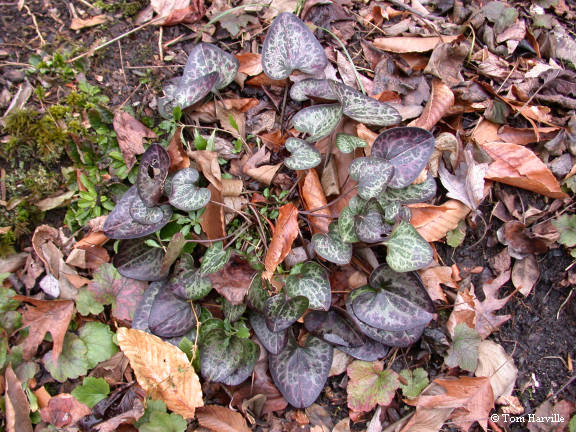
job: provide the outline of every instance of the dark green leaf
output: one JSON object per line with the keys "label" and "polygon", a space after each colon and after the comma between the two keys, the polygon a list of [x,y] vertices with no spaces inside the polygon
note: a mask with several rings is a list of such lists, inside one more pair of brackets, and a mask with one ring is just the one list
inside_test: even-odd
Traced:
{"label": "dark green leaf", "polygon": [[71,393],[75,399],[91,408],[99,402],[107,397],[110,392],[110,388],[109,385],[104,378],[84,377],[82,385],[76,387]]}
{"label": "dark green leaf", "polygon": [[389,204],[395,202],[405,204],[415,203],[428,201],[436,196],[437,187],[435,179],[430,174],[423,183],[415,184],[411,184],[403,188],[396,189],[389,187],[380,195],[377,198],[381,206],[384,207]]}
{"label": "dark green leaf", "polygon": [[265,304],[267,300],[270,296],[267,290],[268,282],[261,277],[261,274],[256,274],[252,280],[249,289],[247,296],[247,300],[249,307],[263,313],[265,308]]}
{"label": "dark green leaf", "polygon": [[303,109],[297,112],[293,117],[291,121],[294,128],[301,132],[309,134],[307,141],[314,142],[330,134],[337,126],[342,116],[342,110],[340,104],[328,104],[324,105],[314,105]]}
{"label": "dark green leaf", "polygon": [[198,300],[203,298],[212,290],[212,284],[210,279],[206,276],[202,274],[199,270],[192,269],[181,272],[170,280],[170,287],[176,296],[184,300]]}
{"label": "dark green leaf", "polygon": [[229,302],[226,298],[222,298],[222,304],[223,308],[222,309],[225,319],[232,323],[237,320],[242,316],[246,309],[246,304],[243,303],[238,305],[234,305]]}
{"label": "dark green leaf", "polygon": [[286,279],[286,292],[289,297],[304,296],[308,298],[310,308],[328,310],[331,303],[331,291],[330,284],[327,273],[323,267],[316,263],[312,262],[307,262],[302,265],[299,273],[291,275]]}
{"label": "dark green leaf", "polygon": [[258,360],[260,353],[260,348],[258,344],[248,339],[241,339],[233,337],[241,341],[242,347],[242,357],[235,371],[223,380],[222,383],[232,386],[238,385],[250,377]]}
{"label": "dark green leaf", "polygon": [[138,193],[145,206],[150,207],[156,206],[162,197],[164,184],[167,176],[170,163],[170,158],[166,150],[161,146],[157,144],[152,144],[143,155],[138,169],[137,182]]}
{"label": "dark green leaf", "polygon": [[287,167],[293,170],[304,170],[313,168],[320,164],[321,160],[321,155],[319,151],[305,141],[297,138],[287,138],[285,145],[287,150],[291,153],[290,157],[286,158],[284,162]]}
{"label": "dark green leaf", "polygon": [[457,366],[464,370],[474,372],[478,365],[479,346],[481,342],[481,337],[475,329],[469,327],[464,323],[460,323],[455,326],[453,340],[445,358],[445,364],[449,367],[455,367]]}
{"label": "dark green leaf", "polygon": [[422,238],[415,228],[408,222],[402,221],[394,230],[386,242],[388,248],[386,261],[391,268],[398,272],[404,272],[417,270],[426,267],[433,259],[433,252],[431,247],[426,240]]}
{"label": "dark green leaf", "polygon": [[282,293],[278,294],[278,295],[271,297],[266,301],[265,308],[266,323],[271,331],[276,332],[286,329],[289,327],[301,317],[308,308],[309,304],[308,298],[301,296],[297,296],[287,300],[286,296]]}
{"label": "dark green leaf", "polygon": [[241,338],[227,336],[225,330],[216,328],[208,332],[201,338],[200,351],[200,360],[202,376],[209,381],[218,382],[223,382],[238,369],[242,362],[244,351],[244,346]]}
{"label": "dark green leaf", "polygon": [[223,244],[221,241],[213,244],[206,252],[202,261],[201,265],[200,270],[202,274],[207,274],[214,273],[222,269],[227,263],[231,255],[231,249],[223,250]]}
{"label": "dark green leaf", "polygon": [[171,186],[171,191],[169,199],[170,204],[178,209],[185,211],[192,211],[197,210],[206,206],[210,200],[211,196],[210,190],[206,188],[200,188],[195,185],[199,177],[198,171],[193,168],[184,168],[176,173],[172,179]]}
{"label": "dark green leaf", "polygon": [[87,322],[78,332],[79,337],[86,345],[87,349],[86,358],[90,369],[94,368],[99,363],[108,359],[118,352],[118,348],[114,340],[114,334],[106,324],[98,322]]}

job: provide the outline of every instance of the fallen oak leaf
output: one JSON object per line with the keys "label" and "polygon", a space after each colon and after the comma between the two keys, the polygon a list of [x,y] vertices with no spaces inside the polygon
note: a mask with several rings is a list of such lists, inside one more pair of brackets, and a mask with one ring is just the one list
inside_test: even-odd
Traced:
{"label": "fallen oak leaf", "polygon": [[198,422],[201,426],[215,432],[248,432],[251,430],[248,426],[246,421],[241,414],[223,406],[213,405],[208,405],[198,409],[196,414]]}
{"label": "fallen oak leaf", "polygon": [[502,346],[490,340],[483,340],[478,347],[478,365],[475,371],[475,375],[479,377],[481,376],[489,378],[493,391],[495,400],[501,397],[511,396],[514,389],[518,371],[514,363],[514,359],[508,355]]}
{"label": "fallen oak leaf", "polygon": [[283,262],[284,258],[287,256],[291,249],[294,241],[298,235],[299,230],[298,225],[298,210],[293,204],[289,203],[282,206],[279,210],[279,214],[272,238],[265,259],[265,267],[266,271],[262,274],[263,278],[270,280],[278,265]]}
{"label": "fallen oak leaf", "polygon": [[143,145],[143,138],[158,138],[155,133],[127,112],[119,110],[115,113],[113,121],[113,127],[116,133],[118,143],[128,170],[132,168],[136,162],[136,155],[142,154],[146,151]]}
{"label": "fallen oak leaf", "polygon": [[431,130],[442,117],[447,114],[450,109],[454,104],[455,98],[454,94],[448,86],[438,79],[434,79],[432,82],[432,87],[430,97],[420,117],[408,124],[408,126],[420,127],[429,130]]}
{"label": "fallen oak leaf", "polygon": [[312,233],[327,233],[331,218],[330,210],[327,207],[327,200],[321,183],[317,173],[314,169],[308,169],[300,184],[300,194],[304,203],[304,208],[309,211],[310,210],[323,207],[322,209],[315,212],[309,217],[312,227]]}

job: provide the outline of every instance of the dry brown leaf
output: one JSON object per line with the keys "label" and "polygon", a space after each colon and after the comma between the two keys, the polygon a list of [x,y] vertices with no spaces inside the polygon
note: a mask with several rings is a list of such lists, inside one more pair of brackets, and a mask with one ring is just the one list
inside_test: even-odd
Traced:
{"label": "dry brown leaf", "polygon": [[340,195],[340,190],[338,182],[338,175],[335,160],[331,159],[325,167],[322,173],[321,180],[322,188],[326,196],[330,196],[334,195],[336,196]]}
{"label": "dry brown leaf", "polygon": [[310,215],[309,218],[312,228],[313,233],[327,233],[331,220],[331,215],[327,205],[327,200],[319,178],[317,173],[314,169],[306,170],[306,173],[300,183],[300,195],[302,198],[304,204],[304,208],[309,211],[317,208],[324,207],[324,208],[315,212],[313,212],[320,216],[314,216]]}
{"label": "dry brown leaf", "polygon": [[235,55],[239,62],[239,67],[238,72],[251,76],[259,75],[263,71],[262,67],[261,58],[261,54],[253,53],[241,53]]}
{"label": "dry brown leaf", "polygon": [[222,202],[222,197],[220,192],[214,185],[210,184],[208,187],[211,193],[211,200],[206,206],[201,218],[200,222],[202,229],[210,240],[219,239],[225,236],[225,227],[224,206],[217,204]]}
{"label": "dry brown leaf", "polygon": [[538,263],[534,255],[528,255],[526,258],[516,261],[513,267],[511,277],[513,285],[520,293],[526,297],[530,294],[531,291],[538,281],[540,274],[538,267]]}
{"label": "dry brown leaf", "polygon": [[129,171],[136,162],[136,155],[144,153],[145,149],[143,145],[143,139],[148,137],[152,139],[158,137],[155,133],[128,113],[120,110],[115,113],[113,122],[113,126],[117,136],[117,140],[127,167]]}
{"label": "dry brown leaf", "polygon": [[39,300],[32,298],[18,295],[13,297],[16,300],[28,303],[34,306],[27,306],[26,310],[22,313],[22,318],[23,326],[29,326],[29,333],[23,344],[23,356],[25,360],[31,359],[35,354],[38,347],[42,342],[47,332],[52,335],[53,343],[52,357],[55,365],[62,350],[64,337],[69,324],[74,312],[74,302],[70,300]]}
{"label": "dry brown leaf", "polygon": [[34,205],[42,211],[46,211],[54,209],[68,203],[69,200],[75,195],[75,191],[67,191],[59,194],[48,197],[34,203]]}
{"label": "dry brown leaf", "polygon": [[206,9],[203,1],[199,0],[152,0],[149,6],[140,12],[138,15],[136,23],[141,24],[151,19],[154,11],[158,16],[158,20],[154,24],[168,26],[182,23],[187,24],[191,24],[197,21],[205,15]]}
{"label": "dry brown leaf", "polygon": [[266,87],[270,86],[285,87],[287,83],[287,79],[281,80],[276,80],[269,78],[266,74],[262,73],[249,79],[246,82],[247,85],[257,87],[266,86]]}
{"label": "dry brown leaf", "polygon": [[232,255],[227,264],[220,271],[208,275],[212,283],[213,288],[221,295],[227,299],[231,304],[236,305],[242,304],[256,272],[246,260],[237,255]]}
{"label": "dry brown leaf", "polygon": [[107,250],[101,246],[88,246],[90,247],[78,248],[74,248],[66,259],[66,264],[83,269],[95,270],[102,264],[110,261],[110,257]]}
{"label": "dry brown leaf", "polygon": [[88,234],[78,241],[73,247],[76,248],[84,249],[88,247],[96,246],[100,246],[106,242],[109,238],[101,231],[95,231],[97,232],[92,232]]}
{"label": "dry brown leaf", "polygon": [[201,426],[215,432],[248,432],[251,430],[248,426],[245,419],[240,413],[233,411],[226,407],[215,405],[208,405],[197,410],[197,420]]}
{"label": "dry brown leaf", "polygon": [[[222,107],[222,104],[218,103],[215,105],[216,111],[216,115],[221,127],[232,134],[233,136],[238,137],[244,138],[246,135],[246,117],[245,113],[235,108],[231,108],[229,109]],[[233,121],[232,123],[231,118]]]}
{"label": "dry brown leaf", "polygon": [[481,145],[485,143],[492,142],[501,141],[498,132],[500,125],[489,121],[483,118],[478,125],[474,130],[472,134],[472,138],[477,144]]}
{"label": "dry brown leaf", "polygon": [[551,399],[547,399],[537,408],[534,414],[536,418],[551,418],[559,420],[557,421],[533,421],[528,423],[528,432],[565,432],[569,430],[569,426],[575,406],[574,402],[566,400],[560,400],[553,405]]}
{"label": "dry brown leaf", "polygon": [[195,408],[204,406],[202,391],[198,377],[185,353],[173,345],[155,336],[139,330],[123,328],[117,330],[118,343],[121,349],[128,358],[140,385],[153,398],[163,400],[169,409],[187,419],[194,418]]}
{"label": "dry brown leaf", "polygon": [[552,173],[533,151],[525,147],[511,143],[495,142],[481,144],[482,147],[494,161],[490,165],[485,178],[503,183],[524,189],[553,198],[558,198],[563,199],[569,197],[561,189],[560,185]]}
{"label": "dry brown leaf", "polygon": [[170,164],[169,171],[172,172],[178,171],[182,169],[190,167],[190,159],[185,150],[182,141],[182,127],[178,127],[174,133],[167,148],[168,153],[170,158]]}
{"label": "dry brown leaf", "polygon": [[261,277],[270,281],[277,267],[284,259],[291,249],[294,241],[298,235],[299,230],[298,225],[298,210],[293,204],[289,203],[281,207],[270,245],[265,258],[265,266],[266,270]]}
{"label": "dry brown leaf", "polygon": [[96,26],[107,22],[108,18],[106,15],[102,14],[98,15],[85,19],[78,18],[76,17],[72,18],[70,28],[72,30],[79,30],[84,28]]}
{"label": "dry brown leaf", "polygon": [[483,340],[478,347],[478,364],[475,373],[476,377],[489,377],[495,399],[505,396],[511,396],[514,389],[518,371],[515,366],[513,358],[507,354],[502,346],[490,340]]}
{"label": "dry brown leaf", "polygon": [[476,322],[475,297],[468,289],[463,289],[458,292],[455,300],[453,309],[446,324],[446,327],[452,339],[454,339],[455,329],[457,325],[463,323],[468,327],[474,329],[476,326]]}
{"label": "dry brown leaf", "polygon": [[71,394],[62,393],[48,399],[48,405],[40,410],[42,420],[58,428],[64,428],[73,425],[81,418],[90,414],[91,411],[89,407],[75,399]]}
{"label": "dry brown leaf", "polygon": [[221,173],[220,166],[218,162],[218,153],[212,151],[202,150],[198,150],[196,151],[191,151],[188,153],[197,163],[201,172],[214,187],[220,191],[222,189],[221,178]]}
{"label": "dry brown leaf", "polygon": [[428,52],[441,43],[449,43],[457,39],[460,36],[442,36],[442,38],[438,36],[426,37],[414,37],[409,36],[405,37],[386,37],[376,38],[373,43],[375,47],[387,51],[397,53]]}
{"label": "dry brown leaf", "polygon": [[485,299],[481,301],[475,296],[473,291],[476,315],[476,330],[483,339],[487,337],[509,319],[512,315],[496,315],[495,312],[503,308],[514,293],[502,298],[497,297],[499,290],[510,278],[510,270],[499,275],[495,278],[484,283],[482,287]]}
{"label": "dry brown leaf", "polygon": [[0,273],[11,273],[15,272],[19,269],[26,264],[27,261],[30,254],[25,252],[20,252],[22,253],[12,254],[5,258],[0,259]]}
{"label": "dry brown leaf", "polygon": [[10,364],[4,373],[5,383],[5,394],[4,398],[5,404],[5,420],[7,432],[33,432],[33,427],[30,418],[30,408],[26,394],[23,389],[21,384],[13,370]]}
{"label": "dry brown leaf", "polygon": [[442,284],[457,289],[458,287],[457,281],[454,280],[452,268],[448,266],[437,266],[418,271],[426,290],[433,301],[440,300],[447,303],[447,298],[440,284]]}
{"label": "dry brown leaf", "polygon": [[399,432],[435,432],[439,431],[454,410],[453,408],[429,407],[421,406],[419,402],[420,398],[431,397],[444,395],[446,392],[441,386],[435,383],[433,383],[423,390],[418,399],[406,401],[412,405],[416,405],[416,410],[414,414]]}
{"label": "dry brown leaf", "polygon": [[411,204],[409,205],[412,215],[411,223],[426,241],[431,242],[437,241],[445,237],[446,233],[456,228],[461,220],[465,218],[470,211],[468,207],[462,203],[456,200],[450,200],[439,206],[423,203]]}
{"label": "dry brown leaf", "polygon": [[452,91],[448,86],[438,79],[434,79],[432,82],[432,87],[430,96],[420,117],[410,123],[409,126],[418,127],[431,130],[442,117],[447,114],[449,110],[454,104],[455,97]]}
{"label": "dry brown leaf", "polygon": [[434,48],[429,61],[423,73],[429,73],[441,79],[446,84],[451,87],[458,85],[463,79],[461,72],[462,66],[470,48],[462,43],[454,45],[447,43],[440,43]]}
{"label": "dry brown leaf", "polygon": [[[521,145],[525,145],[541,141],[550,140],[554,138],[558,132],[560,128],[554,127],[543,127],[537,128],[538,134],[535,132],[534,128],[516,128],[508,125],[504,125],[499,128],[497,134],[501,141]],[[497,141],[493,139],[489,141]]]}
{"label": "dry brown leaf", "polygon": [[268,185],[270,185],[274,177],[282,164],[270,165],[266,164],[270,161],[270,153],[266,153],[266,147],[262,146],[261,148],[246,160],[242,168],[242,173],[249,176],[262,183]]}

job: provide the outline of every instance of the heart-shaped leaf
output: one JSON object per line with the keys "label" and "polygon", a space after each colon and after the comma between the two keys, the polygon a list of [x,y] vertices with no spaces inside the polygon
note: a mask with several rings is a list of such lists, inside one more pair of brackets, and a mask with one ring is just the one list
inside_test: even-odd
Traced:
{"label": "heart-shaped leaf", "polygon": [[351,261],[353,249],[352,245],[347,243],[343,242],[339,235],[337,225],[333,222],[330,226],[328,234],[322,233],[318,233],[312,236],[312,242],[315,252],[323,258],[333,263],[342,265],[347,264]]}
{"label": "heart-shaped leaf", "polygon": [[429,244],[409,222],[402,221],[393,231],[389,238],[385,241],[388,249],[386,259],[386,261],[391,268],[398,272],[404,272],[417,270],[426,267],[433,259],[433,250]]}
{"label": "heart-shaped leaf", "polygon": [[309,134],[307,141],[314,142],[330,134],[337,126],[342,116],[342,107],[338,104],[326,104],[324,105],[315,105],[302,109],[293,116],[292,121],[293,127],[299,131]]}
{"label": "heart-shaped leaf", "polygon": [[186,270],[179,273],[170,280],[170,288],[176,296],[184,300],[198,300],[203,298],[212,290],[212,284],[210,279],[206,276],[202,274],[199,270],[192,269],[190,270]]}
{"label": "heart-shaped leaf", "polygon": [[410,209],[401,204],[397,202],[393,202],[388,204],[384,208],[384,218],[388,223],[393,224],[397,222],[403,221],[410,222],[411,218],[411,214]]}
{"label": "heart-shaped leaf", "polygon": [[284,162],[287,167],[293,170],[304,170],[313,168],[320,164],[321,160],[321,155],[319,151],[305,141],[297,138],[287,138],[285,145],[287,150],[291,153],[290,157],[286,158]]}
{"label": "heart-shaped leaf", "polygon": [[384,159],[376,157],[361,157],[354,160],[349,168],[350,177],[357,181],[359,185],[358,194],[360,197],[367,200],[379,196],[387,186],[393,174],[394,168],[389,162]]}
{"label": "heart-shaped leaf", "polygon": [[312,75],[320,73],[324,70],[328,63],[323,48],[303,21],[293,14],[285,12],[277,16],[268,31],[262,49],[262,65],[264,73],[272,79],[279,80],[287,78],[294,69]]}
{"label": "heart-shaped leaf", "polygon": [[389,350],[389,347],[371,339],[367,339],[366,343],[358,347],[337,347],[342,351],[351,356],[359,360],[366,361],[375,361],[385,357]]}
{"label": "heart-shaped leaf", "polygon": [[164,211],[162,207],[163,206],[147,207],[138,196],[137,198],[132,201],[130,212],[130,216],[137,222],[146,225],[156,224],[162,221],[164,217]]}
{"label": "heart-shaped leaf", "polygon": [[269,355],[269,369],[274,382],[286,400],[296,408],[304,408],[310,406],[320,394],[328,377],[333,357],[333,346],[320,339],[310,335],[303,346],[299,346],[295,338],[291,334],[284,349],[277,355]]}
{"label": "heart-shaped leaf", "polygon": [[172,99],[162,105],[162,110],[171,114],[167,117],[170,118],[173,110],[178,105],[182,110],[195,104],[201,100],[212,91],[218,80],[219,74],[218,72],[212,72],[205,75],[192,79],[186,79],[182,78],[180,82],[174,91],[172,96],[166,96],[166,98],[172,97]]}
{"label": "heart-shaped leaf", "polygon": [[365,344],[366,338],[345,312],[336,308],[326,311],[312,311],[305,315],[304,324],[309,332],[326,341],[339,347],[359,347]]}
{"label": "heart-shaped leaf", "polygon": [[164,284],[157,295],[152,305],[150,312],[148,326],[151,332],[158,336],[168,338],[181,336],[188,332],[196,325],[196,321],[191,304],[175,296],[166,284]]}
{"label": "heart-shaped leaf", "polygon": [[316,98],[328,100],[338,100],[330,85],[329,80],[325,79],[320,79],[308,78],[310,79],[305,79],[298,82],[294,83],[290,89],[290,97],[296,101],[304,101],[310,98]]}
{"label": "heart-shaped leaf", "polygon": [[352,153],[356,148],[367,147],[368,143],[364,140],[360,138],[355,136],[342,133],[338,133],[336,136],[336,145],[339,150],[343,153]]}
{"label": "heart-shaped leaf", "polygon": [[135,221],[131,215],[131,209],[135,201],[141,202],[136,186],[132,186],[120,199],[112,211],[107,217],[102,229],[104,233],[108,238],[115,239],[132,239],[146,236],[159,230],[168,223],[172,215],[172,208],[169,206],[160,206],[163,216],[159,222],[151,224],[145,224]]}
{"label": "heart-shaped leaf", "polygon": [[222,382],[236,371],[239,367],[243,359],[244,349],[242,341],[236,337],[231,337],[227,335],[225,330],[220,328],[216,328],[202,335],[200,346],[200,363],[202,376],[206,379],[213,382]]}
{"label": "heart-shaped leaf", "polygon": [[287,342],[288,338],[288,331],[287,329],[276,332],[272,332],[268,327],[264,315],[255,311],[252,311],[249,316],[250,325],[261,343],[268,352],[272,354],[278,354],[283,349]]}
{"label": "heart-shaped leaf", "polygon": [[224,384],[231,386],[235,386],[240,384],[248,378],[250,377],[259,358],[260,354],[260,346],[254,342],[248,339],[241,339],[233,336],[233,338],[239,339],[242,346],[242,354],[241,359],[236,369],[233,373],[221,381]]}
{"label": "heart-shaped leaf", "polygon": [[223,250],[223,244],[221,241],[213,244],[206,252],[203,258],[201,265],[200,270],[202,274],[207,274],[214,273],[222,269],[226,265],[230,258],[231,254],[231,249]]}
{"label": "heart-shaped leaf", "polygon": [[166,150],[161,146],[157,144],[152,144],[143,155],[138,169],[137,182],[138,193],[143,203],[148,207],[152,207],[156,206],[162,196],[164,183],[168,174],[170,159]]}
{"label": "heart-shaped leaf", "polygon": [[131,328],[148,332],[150,332],[148,323],[151,309],[155,299],[160,290],[164,286],[164,281],[158,281],[150,284],[143,294],[134,313]]}
{"label": "heart-shaped leaf", "polygon": [[318,264],[313,262],[306,262],[300,268],[300,272],[289,276],[286,281],[286,292],[289,297],[304,296],[308,298],[309,302],[309,308],[327,310],[330,308],[331,300],[331,289],[330,284],[326,270]]}
{"label": "heart-shaped leaf", "polygon": [[341,103],[344,115],[362,123],[367,124],[381,126],[387,126],[399,123],[403,119],[396,109],[389,105],[367,96],[360,92],[344,84],[334,81],[329,81],[332,89],[337,98]]}
{"label": "heart-shaped leaf", "polygon": [[400,127],[387,130],[378,136],[373,144],[371,152],[371,156],[385,159],[391,163],[394,167],[394,173],[389,183],[389,187],[394,188],[403,188],[411,184],[416,178],[428,162],[434,149],[435,141],[433,135],[428,131],[424,129],[413,127]]}
{"label": "heart-shaped leaf", "polygon": [[249,307],[253,309],[263,313],[265,308],[265,304],[270,296],[266,288],[267,288],[268,282],[261,277],[261,274],[256,274],[252,280],[247,295],[247,300]]}
{"label": "heart-shaped leaf", "polygon": [[161,248],[153,248],[146,245],[144,239],[135,239],[121,242],[119,248],[118,253],[114,256],[113,263],[121,275],[134,279],[149,281],[157,281],[163,279],[167,276],[168,270],[163,270],[162,263],[164,253]]}
{"label": "heart-shaped leaf", "polygon": [[286,329],[299,319],[304,314],[308,308],[309,304],[308,298],[303,296],[297,296],[290,299],[287,299],[285,295],[281,293],[272,297],[271,297],[266,301],[265,308],[266,323],[271,331],[276,332]]}
{"label": "heart-shaped leaf", "polygon": [[424,202],[429,200],[436,196],[437,187],[435,179],[430,174],[423,183],[415,184],[411,184],[403,188],[397,188],[388,187],[378,198],[379,203],[383,207],[390,203],[397,202],[397,203],[406,204]]}
{"label": "heart-shaped leaf", "polygon": [[347,243],[354,243],[360,241],[357,236],[355,230],[355,216],[363,211],[367,201],[356,195],[349,202],[348,206],[343,209],[340,214],[338,220],[338,230],[341,240]]}
{"label": "heart-shaped leaf", "polygon": [[219,90],[229,85],[234,79],[239,67],[239,62],[234,55],[228,53],[215,45],[207,43],[198,43],[190,52],[180,83],[181,87],[188,86],[190,82],[194,81],[211,73],[217,73],[217,79],[214,84],[210,87],[210,90]]}
{"label": "heart-shaped leaf", "polygon": [[375,243],[383,241],[392,231],[392,225],[386,222],[382,210],[377,202],[374,199],[370,200],[361,214],[355,216],[355,232],[358,239],[366,243]]}
{"label": "heart-shaped leaf", "polygon": [[222,300],[222,311],[225,319],[231,323],[236,321],[242,316],[246,309],[246,304],[242,303],[243,304],[234,305],[224,298]]}
{"label": "heart-shaped leaf", "polygon": [[170,204],[178,209],[185,211],[192,211],[202,208],[207,205],[211,197],[211,193],[209,189],[205,188],[198,188],[195,184],[199,177],[198,171],[193,168],[184,168],[176,173],[173,177],[171,183],[171,191],[169,199]]}

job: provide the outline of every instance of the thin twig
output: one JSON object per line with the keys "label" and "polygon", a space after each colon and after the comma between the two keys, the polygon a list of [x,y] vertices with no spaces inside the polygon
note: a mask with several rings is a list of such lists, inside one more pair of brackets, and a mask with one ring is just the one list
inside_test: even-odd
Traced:
{"label": "thin twig", "polygon": [[398,7],[414,14],[422,18],[433,20],[445,20],[441,17],[439,17],[429,14],[425,14],[418,10],[398,0],[388,0],[389,2]]}
{"label": "thin twig", "polygon": [[120,41],[118,41],[119,53],[120,60],[122,73],[124,82],[125,82],[125,85],[128,86],[127,76],[126,75],[124,67],[123,54],[122,47]]}
{"label": "thin twig", "polygon": [[288,81],[287,84],[284,90],[283,102],[282,103],[280,117],[280,126],[281,136],[284,135],[284,123],[285,125],[284,119],[286,106],[287,102],[287,97],[289,92],[289,88],[290,86]]}
{"label": "thin twig", "polygon": [[35,16],[27,5],[23,5],[29,15],[31,16],[36,32],[40,40],[41,46],[45,46],[46,42],[41,33]]}

